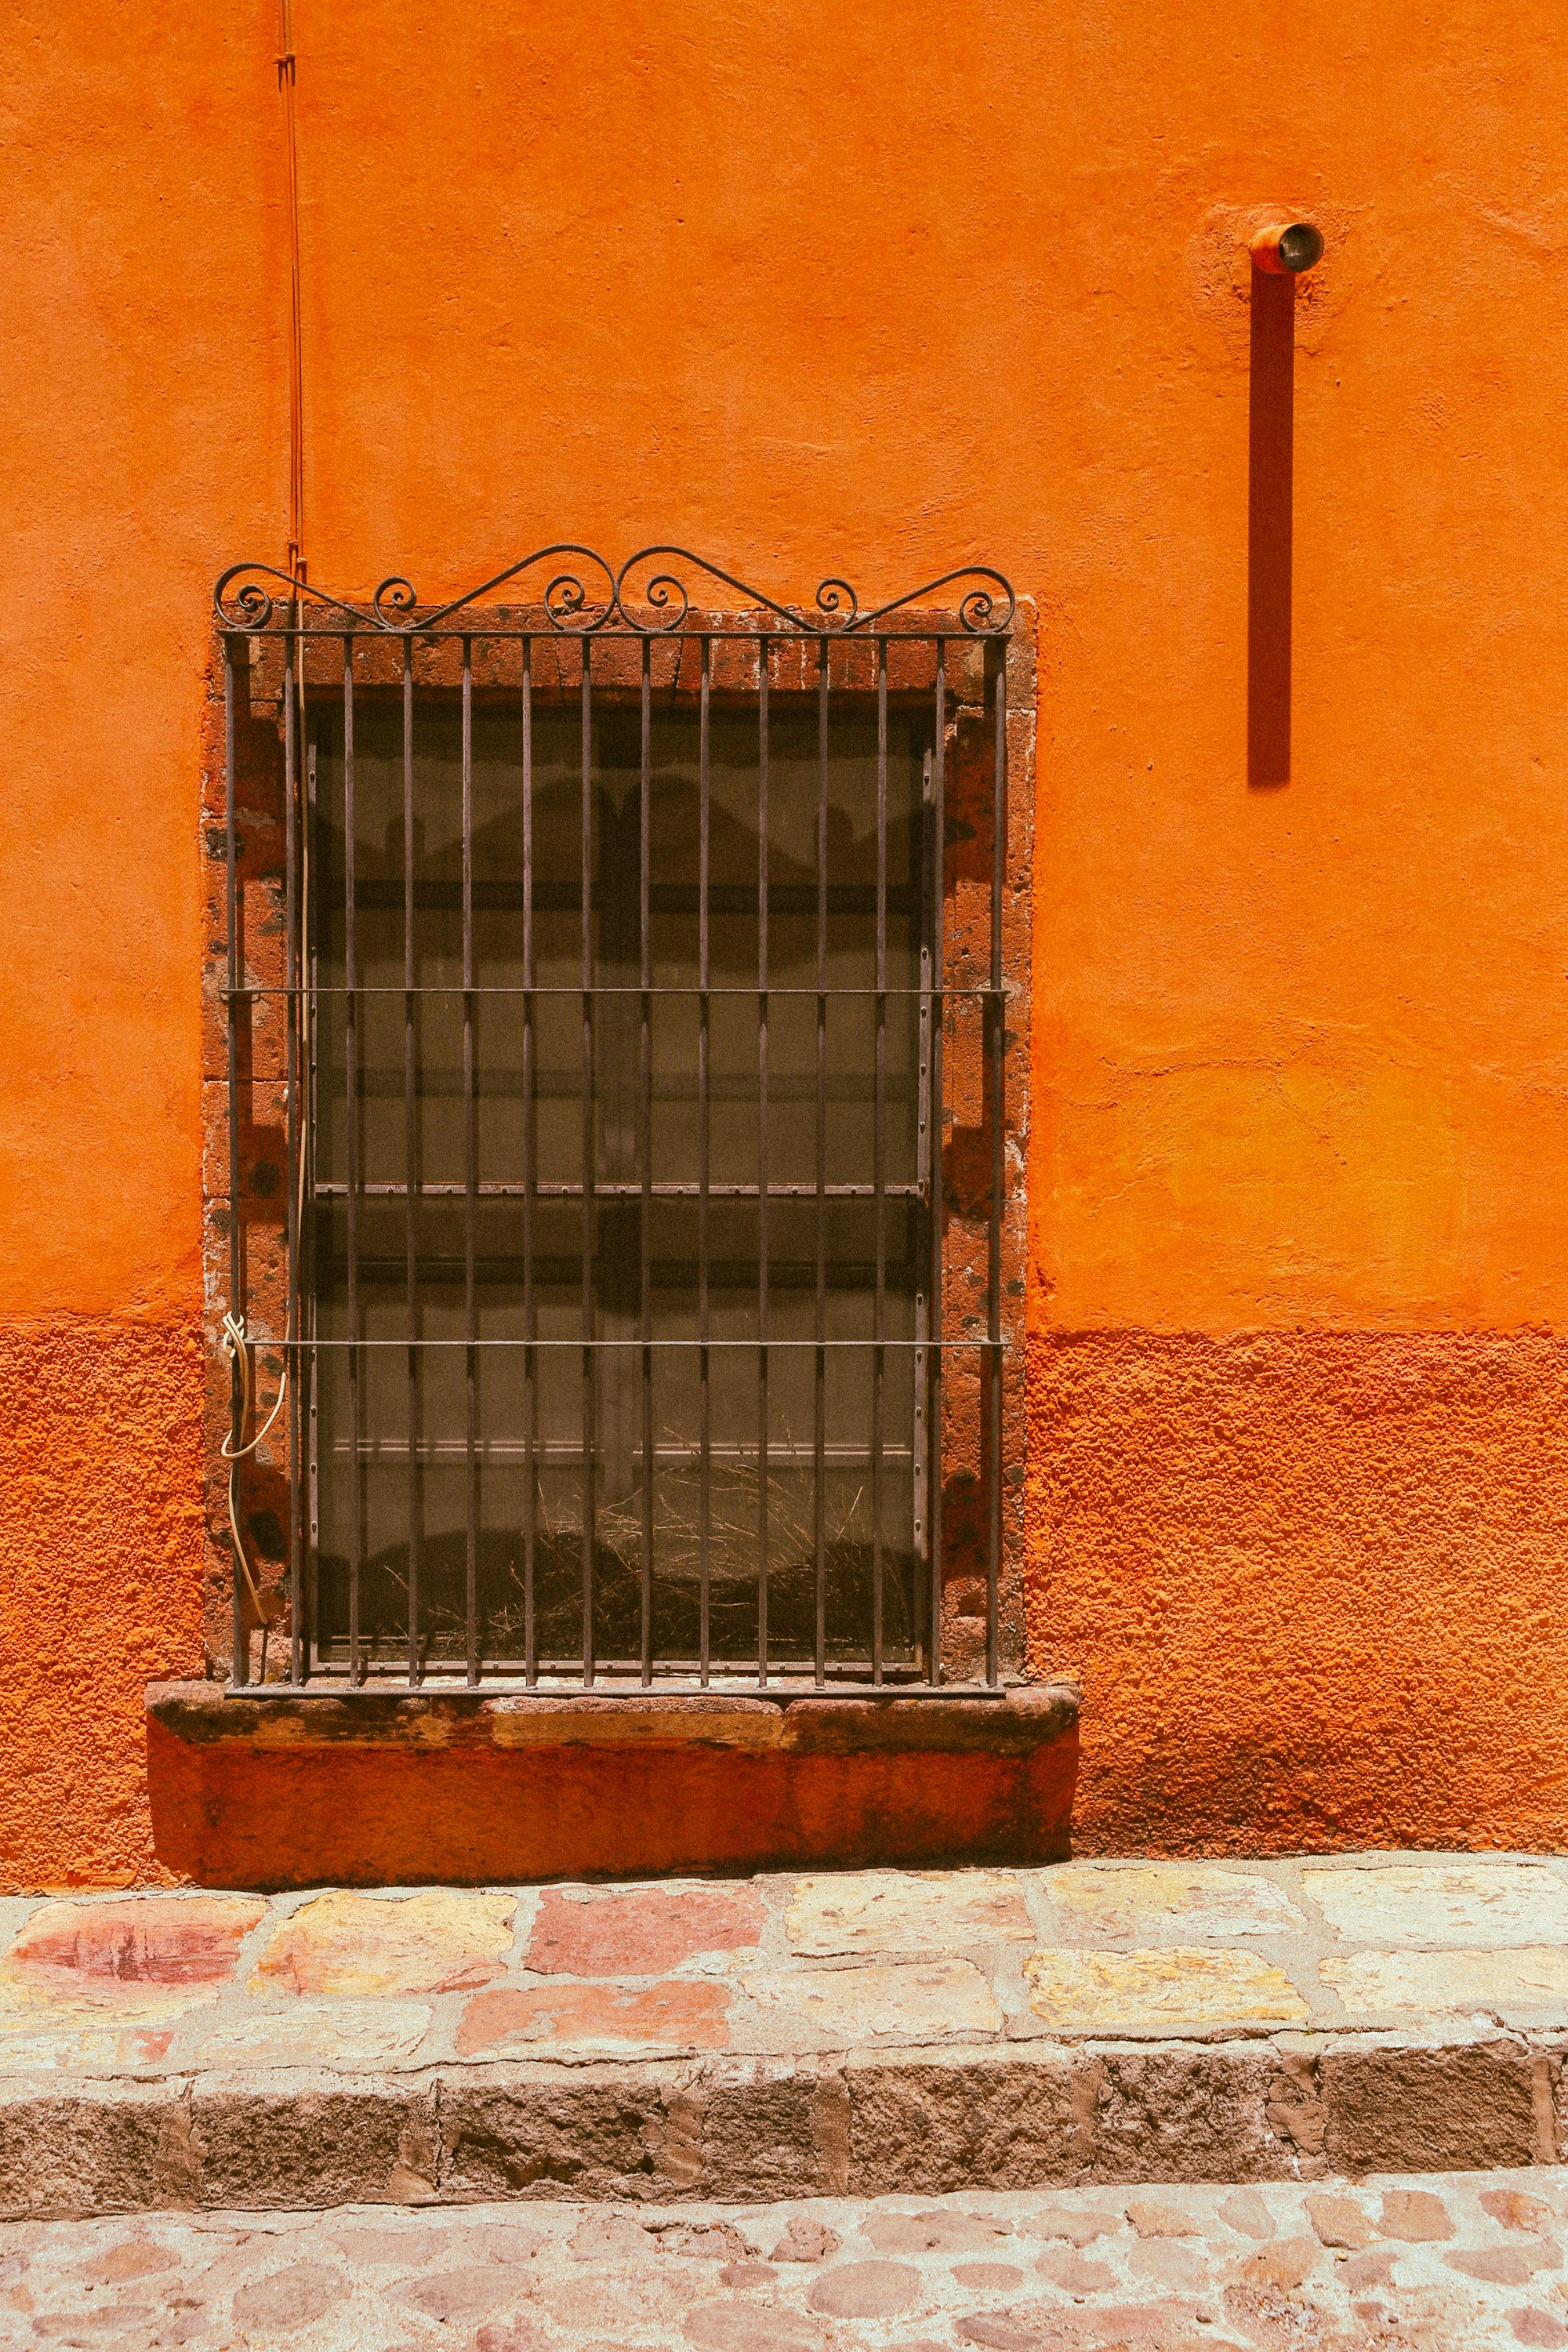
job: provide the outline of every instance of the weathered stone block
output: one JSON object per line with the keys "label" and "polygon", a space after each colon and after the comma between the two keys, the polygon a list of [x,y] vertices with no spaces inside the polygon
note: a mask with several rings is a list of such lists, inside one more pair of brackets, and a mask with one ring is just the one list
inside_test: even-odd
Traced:
{"label": "weathered stone block", "polygon": [[1126,2207],[1127,2218],[1141,2240],[1186,2236],[1194,2232],[1199,2225],[1188,2210],[1166,2198],[1141,2197],[1129,2200]]}
{"label": "weathered stone block", "polygon": [[1545,1862],[1480,1861],[1450,1864],[1383,1863],[1368,1866],[1312,1868],[1303,1872],[1303,1890],[1343,1937],[1381,1946],[1527,1946],[1568,1943],[1568,1882]]}
{"label": "weathered stone block", "polygon": [[350,2281],[337,2266],[296,2261],[250,2284],[235,2295],[232,2308],[234,2320],[245,2333],[242,2341],[259,2343],[311,2324],[322,2318],[350,2294]]}
{"label": "weathered stone block", "polygon": [[1317,2070],[1317,2043],[1310,2041],[1293,2047],[1289,2037],[1276,2044],[1277,2070],[1271,2080],[1265,2116],[1271,2133],[1293,2154],[1298,2175],[1305,2179],[1321,2178],[1328,2169],[1323,2153],[1324,2118]]}
{"label": "weathered stone block", "polygon": [[847,2117],[844,2080],[836,2071],[820,2076],[788,2063],[773,2064],[765,2060],[730,2069],[706,2085],[702,2098],[701,2150],[702,2195],[712,2199],[755,2202],[780,2198],[843,2194],[845,2189]]}
{"label": "weathered stone block", "polygon": [[1557,2268],[1561,2259],[1555,2248],[1544,2247],[1532,2250],[1512,2244],[1455,2252],[1444,2254],[1445,2266],[1483,2283],[1515,2287],[1526,2286],[1536,2273],[1545,2267]]}
{"label": "weathered stone block", "polygon": [[110,2011],[117,2019],[173,2016],[195,2003],[214,1999],[233,1976],[242,1939],[264,1916],[265,1903],[247,1896],[138,1896],[105,1902],[67,1900],[45,1904],[29,1918],[0,1962],[0,2009],[14,2012],[46,2011],[56,2016]]}
{"label": "weathered stone block", "polygon": [[1097,2073],[1093,2092],[1091,2174],[1098,2180],[1248,2181],[1292,2177],[1294,2151],[1271,2130],[1266,2111],[1279,2060],[1268,2046],[1237,2042],[1195,2048],[1167,2044],[1122,2049],[1097,2046],[1092,2053]]}
{"label": "weathered stone block", "polygon": [[1412,2014],[1437,2017],[1502,2011],[1558,2020],[1568,2007],[1568,1949],[1542,1946],[1495,1950],[1365,1951],[1322,1960],[1321,1975],[1337,1992],[1352,2020]]}
{"label": "weathered stone block", "polygon": [[752,1887],[701,1886],[618,1890],[548,1891],[542,1895],[528,1949],[528,1968],[537,1972],[582,1976],[659,1975],[702,1953],[755,1948],[767,1920],[761,1895]]}
{"label": "weathered stone block", "polygon": [[1219,2219],[1239,2234],[1254,2240],[1268,2241],[1275,2235],[1275,2225],[1267,2203],[1255,2189],[1241,2189],[1222,2200],[1217,2208]]}
{"label": "weathered stone block", "polygon": [[510,1947],[516,1898],[510,1895],[432,1890],[407,1896],[376,1896],[336,1891],[310,1899],[274,1931],[248,1980],[250,1991],[361,1996],[431,1994],[485,1985],[502,1974]]}
{"label": "weathered stone block", "polygon": [[1340,2194],[1321,2193],[1306,2199],[1306,2210],[1321,2242],[1327,2248],[1358,2251],[1370,2243],[1377,2232],[1364,2210],[1352,2198]]}
{"label": "weathered stone block", "polygon": [[0,2212],[9,2217],[61,2216],[187,2207],[200,2200],[198,2173],[191,2138],[189,2101],[181,2087],[119,2083],[81,2085],[65,2093],[22,2084],[0,2093]]}
{"label": "weathered stone block", "polygon": [[826,2273],[810,2289],[807,2299],[810,2308],[834,2317],[881,2319],[905,2315],[922,2305],[930,2309],[932,2300],[928,2283],[912,2264],[883,2260],[871,2260],[845,2264]]}
{"label": "weathered stone block", "polygon": [[708,1981],[676,1981],[640,1988],[606,1983],[493,1989],[477,1995],[467,2004],[458,2028],[456,2044],[458,2057],[517,2050],[521,2046],[542,2044],[623,2056],[648,2056],[726,2047],[730,2040],[726,1989]]}
{"label": "weathered stone block", "polygon": [[1278,2240],[1237,2264],[1233,2274],[1239,2285],[1286,2295],[1300,2288],[1319,2262],[1321,2248],[1315,2238],[1303,2237]]}
{"label": "weathered stone block", "polygon": [[862,2221],[861,2234],[879,2252],[900,2254],[951,2253],[982,2252],[992,2253],[1016,2244],[1010,2221],[988,2215],[980,2215],[943,2207],[915,2214],[873,2210]]}
{"label": "weathered stone block", "polygon": [[984,2183],[987,2188],[1018,2189],[1085,2178],[1089,2165],[1093,2068],[1075,2054],[1031,2048],[1025,2052],[883,2063],[858,2056],[845,2068],[849,2128],[848,2191],[854,2195],[939,2194]]}
{"label": "weathered stone block", "polygon": [[419,2201],[435,2194],[437,2143],[436,2094],[426,2085],[361,2078],[321,2089],[276,2076],[261,2083],[216,2075],[198,2078],[191,2100],[191,2131],[204,2204],[220,2207],[322,2207],[341,2204]]}
{"label": "weathered stone block", "polygon": [[1410,2243],[1425,2243],[1450,2240],[1455,2234],[1455,2221],[1443,2199],[1431,2191],[1407,2189],[1390,2190],[1383,2198],[1379,2219],[1383,2236]]}
{"label": "weathered stone block", "polygon": [[1103,2294],[1116,2284],[1116,2273],[1106,2263],[1087,2260],[1070,2248],[1050,2246],[1037,2259],[1035,2266],[1039,2277],[1077,2298]]}
{"label": "weathered stone block", "polygon": [[1074,1863],[1042,1873],[1039,1883],[1066,1933],[1083,1939],[1119,1938],[1143,1940],[1164,1930],[1177,1929],[1184,1937],[1225,1939],[1237,1936],[1290,1933],[1306,1926],[1303,1916],[1274,1883],[1255,1874],[1209,1864],[1175,1862],[1124,1864]]}
{"label": "weathered stone block", "polygon": [[1517,2042],[1500,2041],[1457,2045],[1330,2043],[1319,2056],[1318,2076],[1324,2112],[1324,2151],[1332,2169],[1347,2173],[1489,2168],[1552,2160],[1552,2150],[1539,2147],[1534,2057]]}
{"label": "weathered stone block", "polygon": [[205,2065],[251,2065],[273,2069],[306,2065],[354,2074],[413,2056],[429,2031],[433,2013],[428,2004],[396,2000],[304,1999],[286,2006],[273,2003],[246,2011],[215,2026],[200,2043],[200,2059]]}
{"label": "weathered stone block", "polygon": [[1304,2023],[1310,2014],[1306,2001],[1284,1972],[1249,1951],[1184,1946],[1123,1953],[1051,1947],[1033,1953],[1023,1969],[1031,1988],[1030,2004],[1036,2014],[1059,2028],[1123,2030],[1179,2024]]}
{"label": "weathered stone block", "polygon": [[[156,2069],[166,2057],[174,2039],[174,2023],[164,2019],[117,2025],[110,2015],[98,2011],[67,2012],[71,2021],[59,2021],[59,2013],[52,2005],[43,2004],[10,2011],[0,2011],[0,2074],[43,2075],[58,2069],[79,2076],[132,2074]],[[172,2012],[176,2021],[182,2010]]]}
{"label": "weathered stone block", "polygon": [[667,2138],[666,2095],[681,2087],[677,2078],[642,2068],[571,2070],[543,2066],[488,2074],[481,2082],[447,2077],[441,2085],[442,2198],[472,2201],[521,2197],[645,2198],[671,2186],[662,2168]]}
{"label": "weathered stone block", "polygon": [[924,1964],[749,1972],[742,1979],[745,1993],[763,2020],[789,2048],[808,2051],[845,2050],[870,2041],[918,2044],[994,2035],[1002,2030],[1003,2014],[984,1975],[971,1961],[935,1958]]}
{"label": "weathered stone block", "polygon": [[786,1930],[793,1951],[810,1957],[860,1953],[956,1952],[976,1944],[1034,1940],[1035,1931],[1018,1881],[1009,1874],[979,1870],[962,1874],[871,1872],[805,1878],[798,1883],[787,1915]]}
{"label": "weathered stone block", "polygon": [[1553,2207],[1539,2198],[1514,2189],[1482,2190],[1478,2197],[1478,2203],[1488,2215],[1506,2229],[1532,2233],[1557,2228],[1559,2218]]}

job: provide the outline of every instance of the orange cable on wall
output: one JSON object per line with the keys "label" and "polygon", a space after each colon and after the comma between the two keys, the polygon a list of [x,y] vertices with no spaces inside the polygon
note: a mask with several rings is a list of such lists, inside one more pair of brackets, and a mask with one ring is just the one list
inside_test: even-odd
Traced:
{"label": "orange cable on wall", "polygon": [[[292,41],[291,0],[279,0],[279,52],[276,64],[284,107],[290,278],[289,310],[289,477],[287,570],[297,583],[306,580],[303,519],[303,421],[301,277],[295,89],[296,62]],[[227,1466],[227,1508],[233,1546],[262,1633],[261,1674],[265,1681],[268,1633],[279,1613],[279,1596],[261,1594],[247,1552],[240,1528],[238,1483],[240,1461],[256,1454],[277,1422],[290,1388],[287,1341],[278,1391],[265,1422],[247,1444],[226,1437],[219,1451]],[[251,1343],[243,1318],[232,1308],[224,1319],[222,1346],[237,1370],[241,1399],[237,1430],[242,1433],[253,1407]],[[304,666],[302,658],[296,665],[301,742],[304,715]],[[303,1213],[304,1156],[301,1152],[300,1213]]]}
{"label": "orange cable on wall", "polygon": [[289,503],[288,568],[295,579],[305,578],[303,513],[303,426],[301,275],[296,114],[296,62],[292,41],[291,0],[280,0],[280,52],[278,58],[279,83],[284,104],[290,270],[289,358]]}

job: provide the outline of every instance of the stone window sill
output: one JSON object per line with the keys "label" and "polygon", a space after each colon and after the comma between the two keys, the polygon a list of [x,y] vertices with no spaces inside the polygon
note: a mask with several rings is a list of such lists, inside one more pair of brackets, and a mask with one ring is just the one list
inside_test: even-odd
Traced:
{"label": "stone window sill", "polygon": [[473,1691],[263,1696],[230,1693],[214,1681],[151,1683],[146,1691],[147,1716],[187,1746],[297,1753],[348,1748],[412,1752],[581,1748],[730,1749],[801,1757],[898,1753],[972,1753],[1000,1758],[1026,1756],[1069,1733],[1077,1724],[1080,1693],[1070,1681],[1014,1685],[998,1695],[762,1695],[726,1692],[538,1695]]}

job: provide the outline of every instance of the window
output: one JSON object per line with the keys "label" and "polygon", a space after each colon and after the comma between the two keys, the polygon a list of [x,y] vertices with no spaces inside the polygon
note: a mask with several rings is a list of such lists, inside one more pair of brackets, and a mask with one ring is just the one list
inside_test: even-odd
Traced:
{"label": "window", "polygon": [[[683,556],[681,566],[738,593],[739,610],[693,609],[670,550],[649,550],[591,593],[596,558],[551,550],[454,605],[426,611],[400,581],[355,608],[246,567],[225,575],[216,597],[226,717],[221,840],[227,1193],[216,1202],[229,1315],[233,1682],[264,1688],[496,1685],[530,1688],[998,1686],[1011,1657],[1022,1402],[1008,1310],[1022,1290],[1017,1185],[1020,892],[1005,855],[1013,596],[996,574],[965,572],[955,607],[902,602],[863,616],[841,583],[798,615]],[[555,558],[540,604],[495,604],[496,592]]]}

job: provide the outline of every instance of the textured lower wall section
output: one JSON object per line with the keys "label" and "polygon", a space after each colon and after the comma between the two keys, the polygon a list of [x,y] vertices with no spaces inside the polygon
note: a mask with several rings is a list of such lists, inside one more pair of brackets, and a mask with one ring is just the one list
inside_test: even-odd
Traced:
{"label": "textured lower wall section", "polygon": [[147,1787],[143,1689],[149,1677],[202,1671],[200,1599],[202,1460],[200,1342],[196,1331],[71,1320],[0,1328],[0,1635],[6,1667],[0,1686],[0,1885],[11,1890],[72,1885],[131,1884],[168,1874],[154,1858]]}
{"label": "textured lower wall section", "polygon": [[1108,1333],[1036,1338],[1030,1349],[1029,1649],[1033,1670],[1082,1677],[1082,1744],[1074,1823],[1075,1851],[1266,1853],[1363,1846],[1561,1847],[1568,1832],[1568,1340],[1522,1334],[1251,1334],[1225,1339]]}
{"label": "textured lower wall section", "polygon": [[1030,1643],[1033,1671],[1083,1678],[1082,1748],[1032,1766],[964,1757],[876,1759],[850,1788],[830,1760],[772,1781],[721,1753],[666,1773],[580,1760],[546,1790],[521,1759],[355,1757],[214,1761],[154,1745],[151,1797],[144,1685],[200,1671],[201,1361],[195,1330],[68,1321],[0,1329],[0,1617],[7,1669],[0,1693],[0,1885],[110,1885],[181,1874],[234,1883],[506,1877],[836,1860],[914,1863],[965,1853],[1021,1860],[1058,1849],[1068,1803],[1078,1852],[1274,1853],[1373,1845],[1563,1846],[1568,1831],[1568,1343],[1539,1335],[1264,1334],[1226,1339],[1100,1334],[1033,1340],[1030,1356]]}

